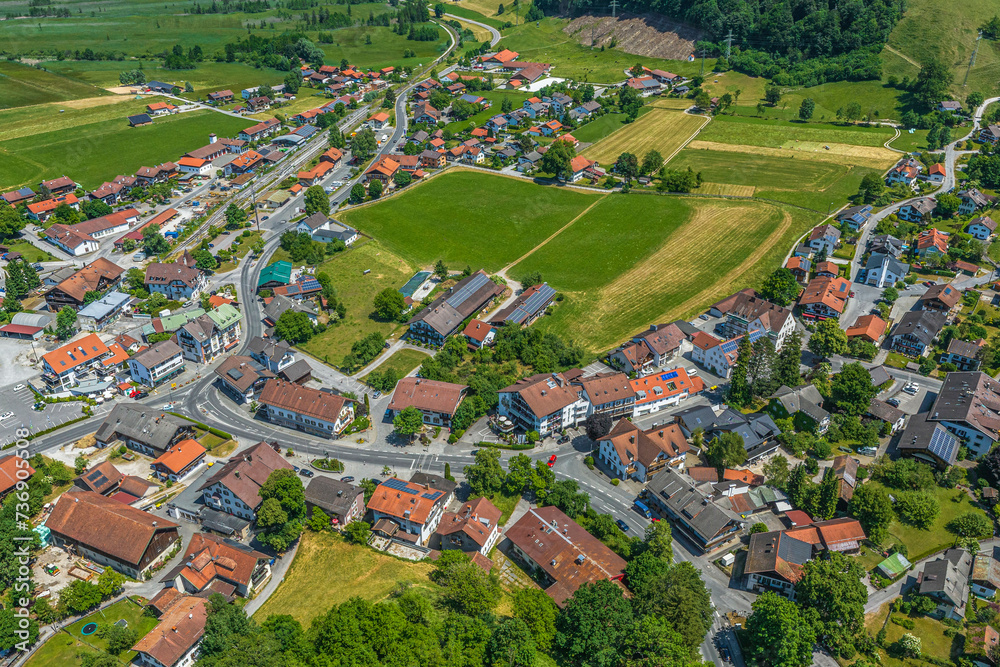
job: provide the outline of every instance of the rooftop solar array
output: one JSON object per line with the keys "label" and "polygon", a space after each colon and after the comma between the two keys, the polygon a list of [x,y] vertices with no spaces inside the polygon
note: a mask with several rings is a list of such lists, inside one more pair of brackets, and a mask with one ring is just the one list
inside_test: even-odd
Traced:
{"label": "rooftop solar array", "polygon": [[457,291],[446,300],[447,303],[456,309],[489,281],[489,277],[481,273],[478,273],[473,275],[467,284]]}
{"label": "rooftop solar array", "polygon": [[538,290],[522,303],[517,306],[507,317],[505,321],[517,323],[521,323],[537,314],[554,296],[556,292],[553,288],[546,283],[543,283]]}
{"label": "rooftop solar array", "polygon": [[417,491],[409,487],[406,482],[397,478],[393,478],[383,482],[383,485],[391,489],[408,493],[412,495],[417,495]]}
{"label": "rooftop solar array", "polygon": [[661,381],[665,381],[670,380],[675,378],[680,374],[676,371],[672,371],[663,374],[659,377]]}
{"label": "rooftop solar array", "polygon": [[950,433],[943,428],[938,427],[934,429],[928,448],[928,450],[936,455],[944,461],[953,461],[955,457],[958,444],[958,440]]}
{"label": "rooftop solar array", "polygon": [[300,286],[303,291],[320,290],[321,286],[319,282],[314,278],[311,278],[300,281]]}

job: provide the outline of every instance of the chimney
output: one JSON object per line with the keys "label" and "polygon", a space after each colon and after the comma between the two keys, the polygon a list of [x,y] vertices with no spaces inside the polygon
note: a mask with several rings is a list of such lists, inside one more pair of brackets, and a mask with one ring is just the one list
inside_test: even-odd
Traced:
{"label": "chimney", "polygon": [[217,139],[216,134],[212,133],[209,136],[209,144],[213,144],[217,142]]}
{"label": "chimney", "polygon": [[159,524],[156,523],[158,522],[154,520],[153,522],[152,520],[152,526],[155,527]]}

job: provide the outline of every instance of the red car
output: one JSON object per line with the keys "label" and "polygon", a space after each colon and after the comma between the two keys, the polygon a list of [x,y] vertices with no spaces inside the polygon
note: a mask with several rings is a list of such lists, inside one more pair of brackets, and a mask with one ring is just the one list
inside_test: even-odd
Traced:
{"label": "red car", "polygon": [[553,454],[549,459],[547,463],[548,466],[551,467],[553,466],[557,459],[557,455]]}
{"label": "red car", "polygon": [[851,291],[849,295],[852,298],[856,297],[855,296],[855,292],[853,291]]}
{"label": "red car", "polygon": [[929,287],[934,285],[936,284],[932,281],[925,281],[923,284],[927,287]]}

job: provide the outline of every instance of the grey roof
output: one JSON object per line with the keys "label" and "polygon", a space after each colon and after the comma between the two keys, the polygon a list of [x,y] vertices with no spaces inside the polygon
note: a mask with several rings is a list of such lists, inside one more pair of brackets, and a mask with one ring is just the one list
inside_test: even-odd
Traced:
{"label": "grey roof", "polygon": [[180,327],[180,330],[185,332],[201,344],[211,339],[212,334],[215,327],[215,323],[206,313],[186,323]]}
{"label": "grey roof", "polygon": [[750,451],[764,442],[767,438],[775,436],[781,432],[769,415],[761,413],[744,414],[727,407],[716,419],[708,431],[714,434],[721,432],[736,432],[743,438],[745,450]]}
{"label": "grey roof", "polygon": [[805,414],[817,422],[820,422],[829,417],[829,413],[822,407],[823,399],[815,385],[805,384],[793,389],[783,385],[770,397],[779,401],[789,414],[794,414],[799,411]]}
{"label": "grey roof", "polygon": [[244,531],[249,526],[249,521],[234,515],[216,510],[209,507],[203,507],[200,512],[201,525],[208,529],[222,534],[229,535]]}
{"label": "grey roof", "polygon": [[536,163],[542,159],[542,155],[536,151],[532,151],[523,156],[525,160],[526,160],[532,163]]}
{"label": "grey roof", "polygon": [[942,557],[933,561],[926,563],[920,576],[919,594],[932,594],[936,597],[943,598],[950,602],[964,613],[964,607],[969,596],[969,578],[971,573],[973,559],[969,552],[962,549],[953,548],[947,550]]}
{"label": "grey roof", "polygon": [[458,488],[458,484],[438,475],[418,471],[412,475],[409,481],[415,484],[419,484],[437,490],[444,492],[446,495],[455,493],[456,489]]}
{"label": "grey roof", "polygon": [[358,495],[359,487],[327,476],[315,476],[305,488],[305,498],[306,502],[319,507],[329,514],[333,514],[342,517],[350,511]]}
{"label": "grey roof", "polygon": [[924,412],[910,417],[908,423],[899,440],[898,449],[904,454],[909,453],[929,457],[945,466],[952,465],[956,462],[960,443],[959,439],[940,424],[930,420],[930,412]]}
{"label": "grey roof", "polygon": [[963,422],[986,434],[993,440],[1000,439],[1000,383],[982,372],[954,372],[947,375],[931,411],[931,419]]}
{"label": "grey roof", "polygon": [[463,320],[478,311],[488,301],[503,292],[504,288],[491,280],[484,272],[480,270],[464,278],[439,297],[434,302],[411,319],[408,323],[422,322],[440,335],[447,336],[457,329]]}
{"label": "grey roof", "polygon": [[290,382],[296,382],[305,377],[312,374],[312,369],[308,362],[304,359],[299,359],[287,367],[279,371],[279,376]]}
{"label": "grey roof", "polygon": [[118,403],[97,429],[95,436],[99,442],[107,443],[119,438],[126,438],[146,444],[155,449],[164,450],[176,436],[178,430],[194,427],[192,423],[187,420],[165,413],[158,409],[138,403]]}
{"label": "grey roof", "polygon": [[877,252],[873,252],[866,263],[865,268],[868,271],[881,268],[884,262],[887,263],[887,270],[897,276],[909,273],[909,265],[900,261],[891,254]]}
{"label": "grey roof", "polygon": [[926,345],[930,345],[943,328],[947,319],[947,314],[940,311],[932,311],[921,310],[907,312],[896,325],[891,332],[891,337],[909,335]]}
{"label": "grey roof", "polygon": [[715,413],[710,407],[703,405],[699,405],[674,414],[675,421],[681,425],[683,429],[688,435],[698,428],[707,431],[715,421],[716,417]]}
{"label": "grey roof", "polygon": [[176,343],[171,340],[166,340],[156,343],[146,350],[135,355],[130,359],[148,369],[150,369],[182,353],[181,349]]}
{"label": "grey roof", "polygon": [[91,317],[97,320],[102,319],[120,308],[132,298],[131,295],[113,291],[103,296],[101,299],[92,302],[83,308],[78,312],[78,316],[85,317]]}
{"label": "grey roof", "polygon": [[900,256],[902,252],[903,241],[891,235],[886,234],[871,237],[868,244],[869,249],[873,252],[881,252],[892,255],[896,257]]}
{"label": "grey roof", "polygon": [[980,346],[968,341],[961,340],[957,338],[953,338],[948,345],[947,352],[949,354],[960,356],[969,359],[975,359],[980,349]]}
{"label": "grey roof", "polygon": [[874,386],[878,387],[887,382],[891,381],[892,378],[884,366],[880,365],[868,369],[868,371]]}
{"label": "grey roof", "polygon": [[290,309],[297,311],[304,312],[308,314],[315,315],[315,311],[305,303],[297,301],[281,295],[275,295],[264,309],[264,314],[267,319],[276,323],[281,314]]}
{"label": "grey roof", "polygon": [[706,543],[711,540],[733,522],[741,523],[739,517],[733,512],[714,503],[696,487],[690,478],[668,467],[654,477],[649,483],[647,488],[649,493],[655,496],[676,516]]}
{"label": "grey roof", "polygon": [[904,412],[882,401],[873,398],[868,409],[868,413],[875,417],[891,424],[895,423],[906,414]]}
{"label": "grey roof", "polygon": [[248,342],[248,350],[253,354],[269,360],[276,363],[290,350],[290,344],[286,341],[255,336]]}
{"label": "grey roof", "polygon": [[328,229],[321,229],[314,232],[313,236],[324,238],[339,239],[346,242],[357,234],[356,230],[348,226],[340,224],[331,219]]}
{"label": "grey roof", "polygon": [[14,314],[10,323],[17,325],[34,326],[43,328],[49,326],[53,321],[54,317],[52,313],[42,312],[20,312]]}
{"label": "grey roof", "polygon": [[329,220],[328,216],[321,212],[317,212],[299,221],[300,225],[304,224],[310,229],[314,231],[328,222]]}

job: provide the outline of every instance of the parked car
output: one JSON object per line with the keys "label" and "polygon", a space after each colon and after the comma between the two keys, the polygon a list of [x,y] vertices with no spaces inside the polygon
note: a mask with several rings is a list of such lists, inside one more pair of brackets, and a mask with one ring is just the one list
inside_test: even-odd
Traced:
{"label": "parked car", "polygon": [[7,412],[2,413],[4,414],[0,414],[0,422],[1,422],[14,417],[14,413],[9,411]]}
{"label": "parked car", "polygon": [[352,476],[343,476],[340,481],[348,483],[352,482],[356,479]]}
{"label": "parked car", "polygon": [[564,435],[557,440],[557,444],[563,444],[567,443],[571,441],[571,437],[568,435]]}
{"label": "parked car", "polygon": [[310,478],[314,477],[314,472],[308,469],[304,468],[299,471],[300,475],[305,477]]}
{"label": "parked car", "polygon": [[21,383],[14,386],[14,391],[16,392],[25,389],[26,385],[22,383]]}
{"label": "parked car", "polygon": [[915,395],[919,389],[919,384],[912,382],[904,386],[902,390],[904,392],[911,395]]}
{"label": "parked car", "polygon": [[630,531],[630,527],[627,523],[620,519],[616,519],[616,525],[624,532]]}
{"label": "parked car", "polygon": [[709,320],[709,315],[704,313],[699,316],[699,319],[706,321]]}
{"label": "parked car", "polygon": [[300,469],[298,466],[294,466],[293,464],[293,471],[297,473],[301,472],[300,471]]}
{"label": "parked car", "polygon": [[886,403],[894,407],[898,407],[900,404],[900,402],[898,398],[893,397],[888,399],[887,399]]}

